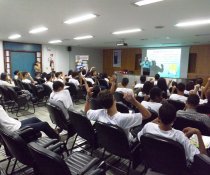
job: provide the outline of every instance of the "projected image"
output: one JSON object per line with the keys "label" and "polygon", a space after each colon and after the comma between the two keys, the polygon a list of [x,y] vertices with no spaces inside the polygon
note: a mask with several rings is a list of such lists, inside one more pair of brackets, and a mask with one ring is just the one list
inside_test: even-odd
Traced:
{"label": "projected image", "polygon": [[175,78],[179,78],[180,76],[180,68],[181,52],[181,48],[175,48],[171,49],[148,49],[146,54],[149,60],[152,64],[150,72],[150,76],[153,76],[158,73],[162,77]]}

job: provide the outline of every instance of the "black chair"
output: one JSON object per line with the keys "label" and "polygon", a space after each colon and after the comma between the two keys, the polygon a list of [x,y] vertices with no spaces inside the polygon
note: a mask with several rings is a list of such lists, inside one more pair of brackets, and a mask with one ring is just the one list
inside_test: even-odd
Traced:
{"label": "black chair", "polygon": [[52,123],[53,123],[57,126],[62,130],[66,130],[67,131],[67,135],[66,144],[67,144],[69,138],[73,136],[76,133],[70,120],[67,120],[64,114],[60,108],[49,103],[46,104]]}
{"label": "black chair", "polygon": [[169,175],[186,175],[187,173],[187,167],[185,153],[183,146],[179,143],[170,139],[150,134],[146,134],[141,136],[141,147],[146,166],[147,168],[151,168],[153,171]]}
{"label": "black chair", "polygon": [[105,153],[105,151],[107,151],[112,154],[120,157],[121,158],[129,159],[129,164],[127,173],[129,173],[130,167],[132,162],[132,167],[135,168],[136,168],[138,164],[142,161],[141,158],[140,156],[139,158],[139,150],[140,144],[137,144],[136,147],[132,147],[129,142],[128,139],[128,138],[123,129],[115,125],[102,123],[103,122],[97,122],[96,121],[95,126],[97,133],[97,135],[98,143],[100,147],[104,148],[104,151],[102,157],[104,157]]}
{"label": "black chair", "polygon": [[8,89],[6,86],[0,86],[0,91],[2,95],[1,100],[3,105],[5,109],[11,112],[11,110],[15,103],[13,99],[12,101],[11,98],[9,94]]}
{"label": "black chair", "polygon": [[197,109],[197,112],[205,114],[210,114],[210,104],[206,105],[208,104],[201,104],[203,105],[198,105],[196,111]]}
{"label": "black chair", "polygon": [[93,127],[90,121],[90,120],[87,119],[87,117],[75,111],[70,111],[69,109],[69,116],[72,124],[77,134],[73,143],[72,148],[73,149],[76,142],[77,137],[79,136],[87,141],[87,142],[91,147],[91,155],[93,150],[98,148],[98,144],[96,134],[96,132]]}
{"label": "black chair", "polygon": [[51,87],[46,84],[42,84],[42,85],[44,89],[44,96],[46,99],[47,100],[49,99],[51,92],[52,94],[52,89],[50,88]]}
{"label": "black chair", "polygon": [[77,152],[76,152],[72,154],[64,160],[58,155],[55,153],[42,147],[33,142],[28,144],[31,153],[33,157],[39,173],[41,175],[56,175],[60,174],[63,175],[79,175],[77,174],[83,175],[87,174],[92,175],[105,175],[105,171],[102,167],[102,163],[100,166],[100,160],[97,158],[92,158],[91,156]]}
{"label": "black chair", "polygon": [[203,122],[194,120],[181,117],[177,117],[175,122],[174,123],[173,128],[183,131],[182,130],[187,127],[191,127],[196,128],[200,130],[203,136],[204,135],[209,136],[210,134],[210,130]]}
{"label": "black chair", "polygon": [[68,89],[72,98],[73,102],[77,102],[79,100],[78,95],[78,91],[75,85],[76,84],[71,83],[67,82],[69,83],[65,83],[67,84],[65,85],[70,87]]}
{"label": "black chair", "polygon": [[183,110],[185,107],[185,103],[179,101],[171,100],[167,100],[170,104],[174,105],[174,106],[176,109],[176,111],[181,110]]}
{"label": "black chair", "polygon": [[18,116],[18,113],[22,106],[23,108],[23,110],[28,110],[29,108],[27,97],[27,95],[23,94],[22,95],[18,95],[12,87],[7,87],[8,93],[10,97],[10,100],[15,102],[12,108],[11,109],[12,114],[15,110],[16,112],[16,116]]}
{"label": "black chair", "polygon": [[40,138],[41,134],[40,132],[37,132],[32,129],[32,128],[27,127],[22,129],[15,132],[11,132],[0,128],[0,134],[3,140],[4,144],[9,152],[9,153],[11,156],[9,159],[9,161],[6,170],[6,171],[8,175],[9,167],[9,166],[13,157],[15,158],[15,162],[12,168],[11,173],[11,175],[14,171],[17,161],[21,162],[21,163],[30,167],[33,167],[33,160],[27,146],[27,143],[32,141],[36,141],[36,142],[44,147],[47,147],[58,142],[58,140],[54,139],[44,138]]}
{"label": "black chair", "polygon": [[133,108],[132,107],[131,103],[127,102],[123,97],[125,95],[121,92],[114,92],[114,97],[116,101],[117,102],[121,102],[128,106],[129,108]]}
{"label": "black chair", "polygon": [[194,161],[192,167],[193,175],[209,175],[210,169],[210,158],[207,156],[203,154],[199,154],[194,156]]}
{"label": "black chair", "polygon": [[129,113],[129,109],[124,103],[120,102],[116,102],[117,111],[118,111],[122,113]]}
{"label": "black chair", "polygon": [[149,110],[151,114],[150,118],[143,120],[142,123],[143,126],[147,123],[152,121],[158,117],[158,113],[155,111],[151,109],[149,109]]}

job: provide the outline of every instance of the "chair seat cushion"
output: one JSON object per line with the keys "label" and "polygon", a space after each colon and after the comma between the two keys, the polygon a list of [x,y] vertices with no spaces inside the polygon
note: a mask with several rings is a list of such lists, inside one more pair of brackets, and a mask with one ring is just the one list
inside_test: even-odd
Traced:
{"label": "chair seat cushion", "polygon": [[83,153],[77,152],[74,153],[69,157],[65,160],[66,163],[69,168],[72,175],[81,174],[82,172],[86,172],[95,168],[96,168],[96,167],[100,162],[101,161],[97,158],[94,158],[90,156]]}

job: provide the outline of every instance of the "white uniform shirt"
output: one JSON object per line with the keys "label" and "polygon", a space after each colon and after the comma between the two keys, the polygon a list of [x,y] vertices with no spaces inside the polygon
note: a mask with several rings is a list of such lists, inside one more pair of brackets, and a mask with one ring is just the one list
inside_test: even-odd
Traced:
{"label": "white uniform shirt", "polygon": [[120,88],[119,86],[116,90],[116,92],[119,92],[131,94],[134,96],[134,93],[132,89],[128,88]]}
{"label": "white uniform shirt", "polygon": [[17,130],[21,127],[21,122],[13,118],[8,116],[8,115],[5,111],[1,105],[0,106],[0,127],[6,130],[8,130],[12,132],[16,131]]}
{"label": "white uniform shirt", "polygon": [[187,97],[181,95],[175,94],[171,94],[173,95],[170,95],[169,99],[172,100],[176,101],[180,101],[184,103],[186,103],[187,99]]}
{"label": "white uniform shirt", "polygon": [[133,138],[129,131],[132,127],[140,125],[142,122],[142,114],[140,113],[135,113],[131,114],[127,113],[122,113],[118,112],[114,115],[113,116],[109,116],[106,109],[100,109],[96,110],[88,110],[87,114],[87,118],[91,120],[98,121],[105,123],[116,125],[123,129],[128,137],[129,140],[132,140]]}
{"label": "white uniform shirt", "polygon": [[143,134],[148,133],[153,134],[159,136],[165,137],[166,138],[171,139],[178,142],[183,145],[185,152],[186,159],[190,161],[191,162],[193,162],[194,159],[194,155],[199,154],[200,154],[200,151],[192,144],[191,144],[189,140],[182,131],[181,131],[174,129],[168,131],[164,131],[159,128],[158,124],[152,123],[147,123],[144,127],[138,134],[138,138],[140,141],[140,138]]}
{"label": "white uniform shirt", "polygon": [[44,83],[46,84],[47,85],[53,90],[53,82],[48,81]]}
{"label": "white uniform shirt", "polygon": [[72,108],[73,107],[73,103],[69,92],[68,90],[62,90],[58,92],[54,92],[54,90],[50,95],[50,99],[57,101],[59,101],[63,102],[64,105],[66,109]]}
{"label": "white uniform shirt", "polygon": [[141,103],[145,108],[150,109],[158,113],[159,113],[159,108],[163,105],[161,103],[153,102],[142,101]]}
{"label": "white uniform shirt", "polygon": [[77,88],[80,84],[78,80],[73,78],[70,78],[69,81],[69,83],[73,83]]}
{"label": "white uniform shirt", "polygon": [[31,80],[27,79],[24,79],[21,81],[28,84],[31,83]]}
{"label": "white uniform shirt", "polygon": [[6,81],[0,80],[0,85],[3,86],[14,87],[16,86],[12,83],[11,85],[10,83]]}

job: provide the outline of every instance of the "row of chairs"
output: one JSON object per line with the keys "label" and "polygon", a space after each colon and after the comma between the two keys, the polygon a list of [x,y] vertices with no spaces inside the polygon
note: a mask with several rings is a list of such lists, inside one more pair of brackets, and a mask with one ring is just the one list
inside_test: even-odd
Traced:
{"label": "row of chairs", "polygon": [[[91,123],[85,116],[77,112],[73,111],[69,111],[69,114],[71,123],[71,127],[74,128],[76,135],[75,139],[73,143],[72,150],[75,148],[76,139],[79,136],[87,141],[87,142],[91,147],[91,154],[96,149],[100,147],[104,149],[101,157],[105,159],[105,153],[106,151],[112,154],[129,160],[128,171],[129,174],[130,165],[134,168],[143,161],[147,160],[147,155],[141,153],[146,153],[147,149],[142,151],[142,145],[145,145],[145,149],[152,146],[147,146],[148,143],[143,141],[135,146],[131,146],[125,133],[121,128],[115,125],[105,124],[106,123],[96,122],[93,126]],[[155,162],[159,168],[153,167],[150,163],[146,163],[146,169],[151,168],[154,170],[162,173],[169,172],[170,175],[173,172],[178,172],[176,171],[170,171],[170,165],[168,169],[161,167],[162,163],[160,161],[172,163],[171,170],[175,170],[178,166],[182,167],[176,170],[183,171],[185,172],[187,168],[186,166],[186,162],[185,153],[179,149],[181,147],[178,143],[168,139],[164,138],[159,139],[159,137],[153,136],[144,136],[147,138],[153,140],[150,142],[155,142],[150,150],[154,155],[156,151],[163,155],[155,158]],[[50,115],[54,115],[53,112],[57,111],[56,116],[59,120],[65,120],[63,116],[62,111],[57,107],[50,104],[46,104],[50,113]],[[210,159],[206,159],[206,157],[202,155],[198,155],[196,159],[200,162],[199,166],[203,166],[209,169],[210,167],[209,165]],[[182,161],[178,164],[176,164],[180,158],[184,158],[184,163]],[[57,123],[56,124],[63,129],[65,129]],[[166,148],[170,150],[167,153]],[[170,156],[172,155],[181,155],[179,156]],[[156,147],[158,144],[162,145]],[[200,175],[206,175],[204,173]],[[192,171],[195,172],[195,170]]]}
{"label": "row of chairs", "polygon": [[[67,156],[64,161],[63,151],[67,151],[65,145],[61,142],[55,139],[41,138],[41,132],[35,133],[35,131],[31,128],[23,128],[25,129],[14,133],[1,129],[0,130],[0,135],[4,143],[5,148],[7,148],[8,152],[9,159],[6,171],[7,174],[13,174],[16,166],[17,162],[18,161],[23,164],[30,168],[33,168],[35,174],[44,175],[49,174],[54,175],[63,174],[61,175],[80,174],[86,174],[84,173],[95,175],[103,175],[105,171],[105,165],[97,158],[93,158],[93,157],[80,152],[76,152],[71,155],[67,152]],[[12,158],[15,158],[14,164],[10,173],[9,172],[9,168]]]}

